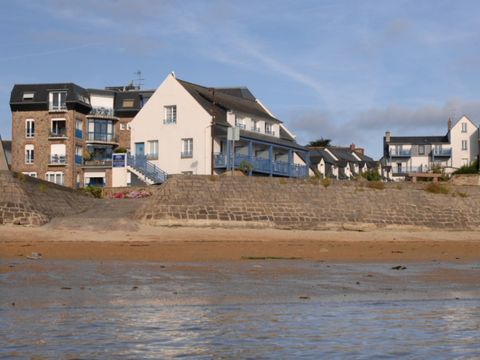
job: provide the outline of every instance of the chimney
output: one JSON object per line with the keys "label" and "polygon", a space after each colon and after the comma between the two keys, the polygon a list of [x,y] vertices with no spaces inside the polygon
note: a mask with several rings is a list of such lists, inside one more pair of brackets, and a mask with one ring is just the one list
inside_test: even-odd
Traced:
{"label": "chimney", "polygon": [[355,151],[355,145],[353,142],[350,146],[350,151]]}
{"label": "chimney", "polygon": [[448,131],[451,131],[452,127],[452,121],[450,117],[448,120],[447,127],[448,125]]}
{"label": "chimney", "polygon": [[386,143],[390,143],[390,131],[386,131],[385,134],[385,141]]}
{"label": "chimney", "polygon": [[354,150],[357,154],[364,155],[365,151],[364,148],[357,148],[359,147],[355,148]]}

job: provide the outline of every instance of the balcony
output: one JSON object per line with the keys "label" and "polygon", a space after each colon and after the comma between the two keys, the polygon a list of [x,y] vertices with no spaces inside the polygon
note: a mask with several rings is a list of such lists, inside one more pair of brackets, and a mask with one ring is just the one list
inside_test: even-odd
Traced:
{"label": "balcony", "polygon": [[400,167],[396,166],[392,166],[392,174],[395,176],[404,176],[410,173],[426,173],[428,170],[428,168],[420,166],[402,166]]}
{"label": "balcony", "polygon": [[117,136],[113,134],[102,133],[91,132],[87,133],[87,142],[106,143],[113,143],[118,144],[118,136]]}
{"label": "balcony", "polygon": [[49,112],[66,112],[68,110],[66,104],[56,105],[55,105],[51,103],[49,105]]}
{"label": "balcony", "polygon": [[[306,165],[293,164],[283,161],[271,161],[267,158],[254,157],[250,157],[247,155],[239,154],[235,154],[235,168],[239,168],[242,161],[246,161],[252,165],[253,167],[252,171],[255,172],[275,175],[284,176],[289,176],[297,178],[302,178],[308,176],[308,169]],[[225,153],[216,153],[214,156],[214,164],[215,168],[226,168],[227,164]]]}
{"label": "balcony", "polygon": [[254,126],[252,126],[251,129],[252,132],[256,132],[260,133],[261,131],[262,130],[258,127]]}
{"label": "balcony", "polygon": [[399,150],[391,149],[389,153],[390,157],[403,158],[407,158],[411,157],[411,150]]}
{"label": "balcony", "polygon": [[237,123],[236,122],[235,127],[245,130],[246,129],[246,125],[242,123]]}
{"label": "balcony", "polygon": [[51,139],[66,139],[67,137],[67,132],[66,128],[59,128],[55,130],[51,130],[50,129],[48,138]]}
{"label": "balcony", "polygon": [[66,159],[66,155],[61,155],[55,154],[48,157],[48,165],[53,166],[65,166],[67,163]]}
{"label": "balcony", "polygon": [[270,129],[266,129],[265,132],[265,134],[273,136],[275,136],[275,131],[274,131]]}
{"label": "balcony", "polygon": [[92,160],[85,160],[83,161],[83,165],[86,167],[112,167],[112,159],[94,159]]}
{"label": "balcony", "polygon": [[114,117],[114,110],[113,108],[101,107],[92,107],[92,108],[89,114],[91,116],[110,117]]}
{"label": "balcony", "polygon": [[83,134],[82,130],[79,129],[75,129],[75,137],[79,139],[83,139]]}
{"label": "balcony", "polygon": [[452,149],[450,148],[434,148],[431,153],[432,155],[432,157],[451,157],[452,153]]}

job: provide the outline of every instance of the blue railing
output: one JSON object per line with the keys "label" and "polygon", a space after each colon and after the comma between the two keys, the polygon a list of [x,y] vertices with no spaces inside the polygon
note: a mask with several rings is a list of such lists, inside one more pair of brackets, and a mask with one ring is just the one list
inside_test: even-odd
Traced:
{"label": "blue railing", "polygon": [[[235,154],[235,168],[239,168],[242,161],[246,161],[252,165],[254,172],[269,173],[276,175],[289,176],[298,178],[302,178],[308,176],[308,170],[306,165],[294,164],[290,164],[285,161],[270,161],[268,158],[252,157],[242,154]],[[214,156],[214,164],[215,168],[226,168],[227,164],[225,153],[216,153]]]}
{"label": "blue railing", "polygon": [[397,151],[393,149],[391,150],[390,151],[390,156],[393,157],[410,157],[411,155],[411,150],[399,150]]}
{"label": "blue railing", "polygon": [[76,164],[80,164],[81,166],[83,158],[81,155],[75,155],[75,162]]}
{"label": "blue railing", "polygon": [[167,173],[159,168],[155,165],[148,161],[146,156],[139,155],[135,156],[128,154],[127,157],[127,165],[133,168],[155,183],[162,183],[166,181],[167,177]]}
{"label": "blue railing", "polygon": [[83,134],[82,130],[78,129],[75,129],[75,137],[81,139],[83,138]]}

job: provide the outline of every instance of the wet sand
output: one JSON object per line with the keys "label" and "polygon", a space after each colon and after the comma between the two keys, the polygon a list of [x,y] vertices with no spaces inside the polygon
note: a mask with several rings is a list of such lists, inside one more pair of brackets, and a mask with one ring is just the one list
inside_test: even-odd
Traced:
{"label": "wet sand", "polygon": [[281,259],[341,262],[399,263],[427,261],[468,262],[480,261],[480,232],[415,231],[399,230],[377,230],[366,232],[342,231],[304,231],[265,229],[239,229],[168,227],[153,227],[140,225],[135,231],[86,231],[48,227],[32,228],[9,226],[0,226],[0,258],[7,259],[23,258],[34,252],[41,253],[44,259],[61,260],[142,260],[178,262],[246,261],[251,260],[277,260]]}

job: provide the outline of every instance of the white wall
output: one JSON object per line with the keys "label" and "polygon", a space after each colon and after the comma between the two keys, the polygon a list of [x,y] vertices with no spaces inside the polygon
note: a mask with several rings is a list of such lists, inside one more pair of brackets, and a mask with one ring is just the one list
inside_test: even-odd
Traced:
{"label": "white wall", "polygon": [[[477,158],[479,149],[478,148],[478,128],[470,119],[463,115],[452,128],[450,132],[450,139],[452,147],[452,164],[453,168],[458,168],[462,166],[462,159],[467,159],[468,163],[473,162]],[[467,140],[467,150],[462,150],[462,140]],[[467,132],[465,133],[462,132],[462,123],[467,123]]]}
{"label": "white wall", "polygon": [[[150,161],[169,174],[178,174],[189,170],[195,174],[211,174],[211,131],[210,127],[211,117],[172,75],[170,73],[154,93],[150,99],[131,122],[131,145],[132,153],[135,154],[135,143],[144,142],[145,146],[149,140],[159,140],[158,160]],[[181,142],[182,138],[193,138],[193,158],[181,159]],[[177,117],[176,124],[163,124],[165,115],[164,106],[177,105]]]}
{"label": "white wall", "polygon": [[90,95],[90,100],[92,107],[102,107],[106,108],[113,109],[114,105],[114,96],[112,95],[106,95],[94,94],[94,93]]}

